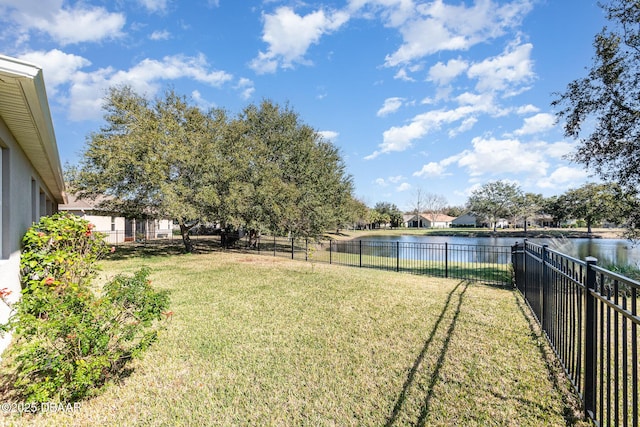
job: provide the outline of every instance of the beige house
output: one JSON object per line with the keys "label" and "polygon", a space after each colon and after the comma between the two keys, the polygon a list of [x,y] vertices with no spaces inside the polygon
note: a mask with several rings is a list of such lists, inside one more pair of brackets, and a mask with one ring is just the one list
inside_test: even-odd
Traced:
{"label": "beige house", "polygon": [[59,206],[59,211],[67,211],[76,215],[90,222],[95,226],[95,230],[106,234],[106,242],[113,244],[117,244],[137,240],[146,240],[171,237],[172,231],[172,221],[167,219],[158,220],[156,219],[138,219],[126,218],[117,213],[108,212],[101,209],[97,206],[99,202],[94,202],[90,200],[77,199],[74,195],[69,194],[67,203]]}
{"label": "beige house", "polygon": [[[56,213],[59,204],[65,203],[65,190],[63,176],[41,68],[35,65],[13,58],[0,55],[0,288],[6,288],[12,292],[9,298],[14,300],[20,296],[19,265],[22,238],[28,228],[42,216]],[[0,301],[0,322],[5,322],[10,314],[9,308]],[[6,348],[10,339],[8,335],[0,339],[0,353]]]}

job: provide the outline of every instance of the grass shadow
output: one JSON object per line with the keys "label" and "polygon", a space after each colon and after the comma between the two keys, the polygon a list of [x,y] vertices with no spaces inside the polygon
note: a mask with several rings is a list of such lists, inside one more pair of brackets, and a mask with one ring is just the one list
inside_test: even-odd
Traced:
{"label": "grass shadow", "polygon": [[577,395],[557,358],[530,309],[519,292],[513,293],[517,305],[523,315],[527,319],[530,329],[532,339],[538,344],[537,347],[544,362],[551,380],[555,389],[563,396],[563,401],[564,407],[563,414],[567,426],[589,426],[593,425],[587,420],[586,420],[582,411],[582,403],[580,399]]}
{"label": "grass shadow", "polygon": [[428,337],[408,374],[401,391],[397,399],[391,414],[384,425],[390,427],[396,422],[407,396],[408,392],[415,380],[415,376],[426,355],[430,348],[434,338],[452,302],[453,297],[460,287],[463,286],[462,290],[458,295],[458,303],[453,317],[446,332],[446,337],[434,370],[431,374],[428,386],[428,392],[423,403],[421,412],[416,425],[424,425],[427,416],[429,412],[429,407],[440,372],[445,360],[451,338],[453,334],[461,308],[464,296],[470,284],[470,281],[461,281],[450,291],[448,295],[442,310],[437,319]]}
{"label": "grass shadow", "polygon": [[[115,252],[108,255],[105,259],[112,260],[125,260],[133,258],[142,258],[169,257],[179,255],[183,255],[186,253],[185,248],[181,240],[173,240],[169,241],[155,241],[152,243],[128,243],[115,246]],[[202,239],[192,240],[194,254],[199,254],[215,252],[223,250],[218,241],[211,241]]]}

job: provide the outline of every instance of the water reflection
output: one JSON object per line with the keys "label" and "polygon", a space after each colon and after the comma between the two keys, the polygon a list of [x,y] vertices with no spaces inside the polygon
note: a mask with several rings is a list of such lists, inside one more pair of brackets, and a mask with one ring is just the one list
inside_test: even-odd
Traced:
{"label": "water reflection", "polygon": [[[597,258],[599,265],[609,265],[613,264],[621,266],[629,265],[634,266],[640,266],[640,247],[633,247],[628,240],[620,239],[572,239],[553,238],[549,239],[529,239],[529,241],[541,244],[547,244],[552,249],[578,259],[583,259],[589,256]],[[439,244],[448,243],[452,245],[485,246],[493,246],[508,247],[512,246],[517,242],[523,242],[522,238],[463,237],[455,236],[425,236],[404,235],[400,236],[369,236],[362,238],[363,242],[371,242],[372,247],[366,250],[371,254],[378,254],[384,256],[395,256],[395,246],[393,242],[400,242],[400,258],[414,258],[418,247],[412,247],[411,244]],[[497,256],[495,251],[483,251],[478,255],[481,259],[476,261],[485,262]],[[355,245],[356,241],[345,251],[358,250]],[[459,257],[463,257],[466,251],[461,248]],[[434,248],[433,253],[438,253]],[[501,258],[499,262],[503,262]]]}

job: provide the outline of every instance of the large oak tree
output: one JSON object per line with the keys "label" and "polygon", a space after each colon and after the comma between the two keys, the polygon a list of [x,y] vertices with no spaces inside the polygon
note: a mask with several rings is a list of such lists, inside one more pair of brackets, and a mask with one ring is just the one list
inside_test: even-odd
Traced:
{"label": "large oak tree", "polygon": [[81,198],[99,198],[101,206],[126,217],[141,218],[171,218],[179,224],[186,251],[193,250],[187,231],[201,220],[208,219],[208,215],[219,202],[216,191],[206,185],[211,169],[216,167],[216,153],[226,126],[225,114],[218,109],[205,114],[196,107],[189,105],[186,99],[169,89],[162,98],[151,101],[136,93],[129,87],[110,88],[104,103],[104,124],[100,130],[89,135],[80,165],[72,186]]}
{"label": "large oak tree", "polygon": [[292,109],[264,101],[259,106],[250,105],[234,119],[229,119],[223,110],[216,109],[204,112],[170,89],[163,96],[151,101],[136,93],[129,87],[111,88],[105,100],[105,126],[90,135],[72,186],[80,197],[101,198],[103,206],[129,217],[171,218],[179,223],[186,251],[193,249],[187,232],[200,221],[218,222],[226,229],[243,227],[250,230],[253,238],[262,230],[304,237],[315,236],[348,220],[352,194],[352,181],[337,149],[309,126],[303,123]]}

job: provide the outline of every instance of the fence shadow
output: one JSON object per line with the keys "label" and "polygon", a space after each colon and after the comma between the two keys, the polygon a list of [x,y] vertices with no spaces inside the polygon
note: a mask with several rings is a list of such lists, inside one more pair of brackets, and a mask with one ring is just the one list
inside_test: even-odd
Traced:
{"label": "fence shadow", "polygon": [[513,292],[513,294],[516,304],[523,315],[527,320],[531,332],[531,336],[534,341],[538,343],[537,347],[544,362],[553,385],[563,398],[564,409],[563,413],[565,420],[567,426],[590,426],[591,424],[584,419],[580,399],[576,396],[569,379],[566,375],[557,357],[546,340],[540,327],[533,315],[529,307],[518,292]]}
{"label": "fence shadow", "polygon": [[443,308],[436,321],[420,352],[415,360],[411,369],[409,372],[394,406],[391,414],[386,421],[385,426],[390,427],[396,422],[405,401],[408,393],[415,381],[415,376],[423,361],[425,356],[430,349],[433,341],[447,312],[452,304],[452,299],[462,286],[462,290],[457,294],[458,300],[457,306],[446,332],[446,337],[441,348],[439,357],[429,379],[428,390],[423,402],[421,412],[415,425],[424,426],[429,413],[430,403],[433,396],[435,385],[437,384],[441,369],[444,363],[448,349],[461,309],[464,296],[470,284],[470,281],[461,281],[449,292]]}
{"label": "fence shadow", "polygon": [[[165,257],[185,254],[185,247],[181,240],[175,240],[171,241],[154,241],[150,243],[130,243],[117,245],[114,253],[108,255],[106,259],[113,260],[122,260],[132,258],[140,258]],[[217,252],[222,250],[219,242],[213,241],[192,239],[194,249],[192,253],[196,254]]]}

